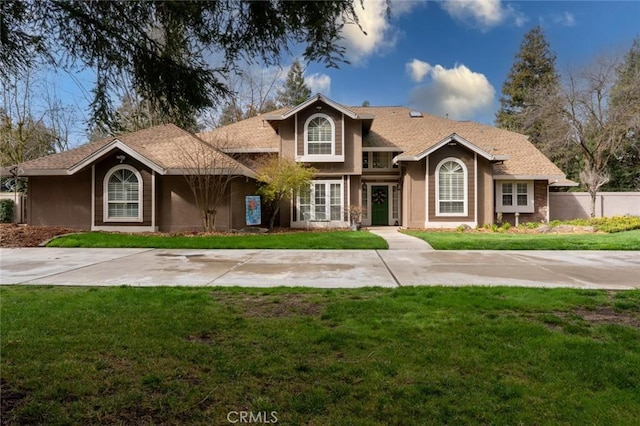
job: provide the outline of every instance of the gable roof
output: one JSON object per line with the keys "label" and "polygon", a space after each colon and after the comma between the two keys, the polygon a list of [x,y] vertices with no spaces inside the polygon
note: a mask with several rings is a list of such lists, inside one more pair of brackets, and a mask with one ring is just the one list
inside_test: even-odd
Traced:
{"label": "gable roof", "polygon": [[398,147],[398,151],[402,152],[400,159],[409,160],[417,160],[421,158],[421,154],[428,153],[454,134],[475,147],[478,151],[490,156],[496,161],[500,160],[502,163],[494,164],[494,177],[500,175],[521,178],[532,176],[554,179],[564,178],[564,173],[556,166],[529,141],[527,136],[491,126],[469,121],[457,121],[426,114],[421,117],[411,117],[411,109],[403,107],[352,107],[358,114],[370,114],[375,116],[369,132],[363,136],[363,148],[390,147]]}
{"label": "gable roof", "polygon": [[312,96],[304,102],[279,114],[271,113],[265,115],[265,120],[270,120],[277,121],[286,119],[303,110],[317,101],[320,101],[328,105],[352,119],[356,119],[360,118],[357,113],[347,107],[332,100],[323,95],[318,93],[318,94]]}
{"label": "gable roof", "polygon": [[209,161],[215,162],[216,168],[224,172],[233,172],[251,177],[255,176],[254,172],[240,163],[194,135],[172,124],[167,124],[153,127],[135,132],[107,138],[63,152],[28,161],[19,165],[23,176],[42,175],[71,175],[83,169],[102,157],[115,150],[122,150],[160,174],[183,174],[195,169],[195,165],[189,157],[189,153],[201,152],[206,154]]}
{"label": "gable roof", "polygon": [[173,125],[164,125],[87,144],[75,149],[41,158],[21,164],[25,176],[44,174],[72,174],[111,150],[116,149],[129,150],[138,160],[162,174],[182,174],[187,166],[183,156],[177,155],[176,146],[188,151],[206,148],[212,150],[221,162],[247,176],[254,177],[255,172],[223,153],[276,153],[280,151],[281,138],[276,129],[278,125],[272,125],[319,101],[324,102],[349,116],[355,117],[363,123],[363,150],[388,150],[401,152],[395,159],[401,161],[418,161],[453,140],[493,162],[494,179],[546,179],[558,181],[565,179],[564,173],[533,145],[525,135],[470,121],[457,121],[426,114],[411,114],[412,110],[401,106],[375,107],[345,107],[319,94],[294,108],[283,108],[209,131],[194,135]]}
{"label": "gable roof", "polygon": [[[259,115],[247,119],[208,131],[198,133],[197,136],[204,141],[220,147],[221,151],[226,152],[278,152],[280,145],[280,137],[266,119],[264,115]],[[272,112],[271,114],[279,114],[287,111],[287,108],[282,108]]]}

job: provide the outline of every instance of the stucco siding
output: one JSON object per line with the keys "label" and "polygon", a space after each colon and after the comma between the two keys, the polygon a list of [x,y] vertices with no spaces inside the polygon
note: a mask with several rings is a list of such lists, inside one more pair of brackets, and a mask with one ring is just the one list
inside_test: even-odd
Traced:
{"label": "stucco siding", "polygon": [[77,173],[72,176],[35,176],[29,178],[29,189],[27,201],[28,216],[28,224],[35,226],[60,226],[82,230],[90,230],[91,226],[91,169]]}
{"label": "stucco siding", "polygon": [[[552,192],[549,194],[550,220],[567,220],[579,218],[589,218],[591,207],[591,197],[589,193],[585,192]],[[630,215],[631,216],[640,216],[640,192],[598,192],[596,197],[595,212],[595,217],[606,217]]]}

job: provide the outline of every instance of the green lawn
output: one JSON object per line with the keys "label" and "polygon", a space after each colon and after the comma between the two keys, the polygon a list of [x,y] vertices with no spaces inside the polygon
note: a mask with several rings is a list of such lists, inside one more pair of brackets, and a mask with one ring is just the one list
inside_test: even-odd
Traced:
{"label": "green lawn", "polygon": [[197,249],[387,249],[388,245],[384,239],[380,237],[365,231],[356,232],[350,231],[329,231],[325,232],[298,232],[286,233],[239,235],[188,236],[146,235],[94,232],[69,235],[54,239],[47,245],[51,247],[121,248],[130,247],[142,248]]}
{"label": "green lawn", "polygon": [[1,367],[3,424],[226,424],[229,411],[274,412],[280,424],[357,425],[425,424],[637,424],[640,413],[640,291],[616,292],[551,289],[421,287],[393,289],[321,290],[282,289],[256,290],[196,288],[58,288],[9,286],[1,288]]}
{"label": "green lawn", "polygon": [[640,230],[613,233],[609,234],[521,234],[499,233],[449,232],[435,232],[406,230],[402,232],[426,240],[434,249],[445,250],[640,250]]}

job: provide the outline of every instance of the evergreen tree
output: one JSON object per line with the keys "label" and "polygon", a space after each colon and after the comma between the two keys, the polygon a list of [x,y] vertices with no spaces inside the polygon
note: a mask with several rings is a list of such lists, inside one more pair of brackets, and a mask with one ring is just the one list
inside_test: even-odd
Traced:
{"label": "evergreen tree", "polygon": [[235,123],[243,119],[244,115],[243,111],[239,108],[235,102],[228,102],[223,108],[220,115],[217,125],[220,126],[224,126],[230,124]]}
{"label": "evergreen tree", "polygon": [[567,125],[563,122],[565,102],[555,66],[556,57],[545,37],[541,26],[536,26],[525,35],[510,71],[502,89],[501,106],[496,116],[496,126],[527,135],[532,143],[539,149],[572,179],[577,180],[581,169],[580,156],[580,150],[576,145],[559,143],[558,134],[567,129]]}
{"label": "evergreen tree", "polygon": [[510,71],[502,89],[501,106],[496,117],[496,126],[528,135],[534,144],[540,145],[543,141],[540,115],[548,113],[548,111],[540,111],[540,107],[543,103],[547,109],[549,107],[548,96],[558,96],[559,90],[559,77],[555,68],[555,55],[551,50],[541,27],[537,26],[525,35]]}
{"label": "evergreen tree", "polygon": [[283,87],[279,90],[277,100],[282,107],[293,107],[302,103],[308,99],[311,95],[311,91],[304,81],[302,66],[297,58],[293,63],[287,75],[287,77]]}
{"label": "evergreen tree", "polygon": [[[96,82],[93,91],[92,113],[94,121],[110,123],[116,108],[110,100],[111,93],[117,88],[115,76],[126,73],[141,97],[152,102],[162,114],[174,115],[184,111],[190,114],[218,104],[230,94],[223,81],[229,72],[243,65],[245,61],[270,65],[279,63],[281,57],[295,44],[303,47],[305,60],[321,62],[333,68],[344,62],[345,49],[340,43],[345,23],[357,22],[353,0],[338,0],[329,2],[233,1],[87,1],[83,0],[43,1],[3,0],[0,4],[0,78],[23,71],[33,62],[44,61],[71,71],[79,67],[91,68],[95,72]],[[208,60],[212,52],[222,56],[219,66],[212,67]]]}

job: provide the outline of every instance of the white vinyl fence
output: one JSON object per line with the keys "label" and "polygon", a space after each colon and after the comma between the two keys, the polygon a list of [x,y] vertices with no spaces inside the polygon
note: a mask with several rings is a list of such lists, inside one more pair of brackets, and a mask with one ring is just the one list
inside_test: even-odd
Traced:
{"label": "white vinyl fence", "polygon": [[[555,192],[551,192],[549,195],[550,220],[567,220],[579,218],[590,218],[590,204],[591,200],[589,192],[569,192],[565,193]],[[596,206],[595,213],[596,217],[606,217],[630,215],[635,216],[640,216],[640,192],[598,192],[596,198]]]}

